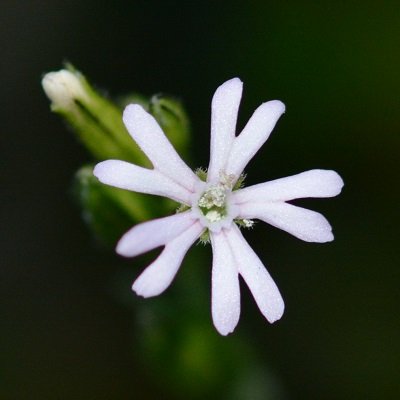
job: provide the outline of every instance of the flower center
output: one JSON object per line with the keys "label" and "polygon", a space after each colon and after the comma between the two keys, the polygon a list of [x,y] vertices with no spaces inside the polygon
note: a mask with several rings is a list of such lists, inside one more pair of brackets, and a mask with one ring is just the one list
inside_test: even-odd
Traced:
{"label": "flower center", "polygon": [[219,221],[225,217],[227,213],[226,206],[227,189],[224,184],[220,183],[220,184],[209,187],[201,196],[198,202],[198,206],[201,211],[207,220],[211,222],[215,222]]}
{"label": "flower center", "polygon": [[[191,200],[191,207],[193,214],[203,226],[208,234],[208,230],[216,233],[220,232],[222,228],[228,229],[238,214],[239,210],[237,206],[232,201],[232,190],[236,181],[235,177],[221,172],[218,182],[212,183],[206,183],[207,176],[201,176],[197,173],[200,178]],[[199,172],[204,175],[204,171]]]}

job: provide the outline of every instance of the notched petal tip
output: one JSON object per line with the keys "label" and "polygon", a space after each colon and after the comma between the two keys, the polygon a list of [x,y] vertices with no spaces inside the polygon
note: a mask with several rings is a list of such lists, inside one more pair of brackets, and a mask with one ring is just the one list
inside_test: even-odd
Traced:
{"label": "notched petal tip", "polygon": [[141,105],[137,104],[130,104],[125,107],[125,108],[123,112],[123,121],[125,125],[134,123],[135,119],[139,117],[144,114],[148,114],[147,113]]}
{"label": "notched petal tip", "polygon": [[[314,223],[310,222],[310,230],[307,232],[305,232],[301,235],[293,235],[306,242],[313,243],[325,243],[334,241],[334,236],[332,232],[332,227],[328,221],[325,217],[318,213],[313,212],[320,217],[318,222],[317,218]],[[294,232],[288,232],[292,234]],[[314,229],[311,228],[314,226]]]}
{"label": "notched petal tip", "polygon": [[226,310],[226,314],[223,315],[213,312],[212,317],[214,326],[219,333],[224,336],[231,334],[235,329],[239,321],[240,313],[240,303],[231,310]]}
{"label": "notched petal tip", "polygon": [[146,298],[154,297],[162,293],[163,290],[156,291],[155,292],[153,287],[151,291],[150,291],[144,286],[140,284],[140,282],[135,281],[132,286],[132,291],[133,291],[139,296]]}
{"label": "notched petal tip", "polygon": [[231,82],[229,83],[243,85],[243,83],[239,77],[235,77],[233,78],[232,78],[229,80],[224,83],[226,83]]}
{"label": "notched petal tip", "polygon": [[124,239],[124,235],[119,241],[115,249],[116,253],[120,255],[121,256],[128,258],[132,257],[131,254],[131,248],[130,243],[126,240],[122,240]]}
{"label": "notched petal tip", "polygon": [[278,100],[270,100],[272,101],[263,102],[259,108],[267,108],[270,110],[274,110],[277,115],[281,115],[286,112],[286,107],[284,103],[282,101]]}
{"label": "notched petal tip", "polygon": [[[224,309],[216,310],[215,305],[215,301],[220,302],[223,300],[214,298],[212,308],[212,315],[213,323],[216,329],[221,335],[226,336],[234,331],[239,321],[240,313],[240,301],[236,304],[225,304],[221,306],[226,307],[231,307]],[[240,297],[239,290],[239,284],[236,291]]]}
{"label": "notched petal tip", "polygon": [[95,165],[94,169],[93,170],[93,175],[102,183],[109,174],[109,168],[110,170],[112,164],[111,163],[116,160],[106,160]]}
{"label": "notched petal tip", "polygon": [[326,173],[330,175],[330,179],[329,179],[331,184],[334,189],[334,192],[333,196],[335,196],[341,193],[341,191],[344,186],[344,182],[342,178],[337,172],[332,170],[328,170]]}
{"label": "notched petal tip", "polygon": [[220,85],[215,92],[212,102],[214,106],[218,103],[222,101],[227,101],[233,96],[237,96],[241,97],[241,95],[243,88],[243,83],[240,79],[236,77],[229,80]]}
{"label": "notched petal tip", "polygon": [[[278,291],[273,294],[269,296],[269,300],[264,306],[260,308],[260,311],[270,324],[272,324],[281,319],[283,315],[285,310],[285,306],[284,301],[282,297]],[[250,288],[251,292],[253,290]]]}
{"label": "notched petal tip", "polygon": [[219,334],[223,336],[226,336],[232,333],[233,333],[234,330],[236,326],[233,328],[220,327],[214,324],[215,327]]}
{"label": "notched petal tip", "polygon": [[237,77],[235,77],[226,81],[221,85],[217,88],[217,91],[221,89],[232,88],[242,89],[243,85],[243,82]]}
{"label": "notched petal tip", "polygon": [[159,295],[167,289],[175,275],[175,271],[171,274],[168,273],[162,265],[161,266],[166,274],[161,271],[161,276],[157,279],[154,269],[150,267],[155,264],[158,268],[157,259],[155,262],[144,270],[134,282],[132,285],[132,290],[139,296],[146,298],[154,297]]}
{"label": "notched petal tip", "polygon": [[334,240],[334,236],[332,232],[333,231],[328,231],[330,232],[326,232],[324,237],[321,236],[321,240],[320,243],[324,243],[331,242]]}
{"label": "notched petal tip", "polygon": [[280,320],[283,315],[285,308],[285,306],[283,300],[274,306],[274,312],[269,314],[267,318],[268,322],[272,324],[273,323],[279,320]]}

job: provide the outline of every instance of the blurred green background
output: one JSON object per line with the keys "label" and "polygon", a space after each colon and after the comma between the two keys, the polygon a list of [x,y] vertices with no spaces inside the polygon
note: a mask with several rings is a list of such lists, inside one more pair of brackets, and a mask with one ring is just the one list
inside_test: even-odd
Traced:
{"label": "blurred green background", "polygon": [[[128,2],[5,0],[0,4],[1,82],[1,207],[2,243],[1,260],[0,399],[184,399],[197,397],[240,399],[400,399],[399,253],[398,249],[400,117],[400,7],[398,1],[250,1],[218,1],[186,2],[133,0]],[[242,284],[243,312],[236,333],[223,339],[213,330],[208,299],[199,298],[199,327],[190,326],[181,338],[174,335],[174,325],[185,325],[185,316],[194,311],[182,304],[182,313],[170,309],[186,299],[176,299],[178,287],[188,287],[187,296],[196,296],[197,281],[209,286],[211,250],[197,246],[190,254],[174,284],[161,298],[144,301],[130,292],[130,285],[152,256],[123,261],[94,241],[80,216],[80,210],[72,200],[70,188],[74,172],[91,158],[50,110],[39,83],[42,73],[60,68],[63,60],[70,60],[94,82],[114,96],[134,90],[148,95],[162,91],[180,96],[187,107],[193,126],[192,167],[208,165],[210,101],[216,86],[237,75],[245,82],[239,124],[241,128],[261,101],[277,98],[285,103],[288,109],[269,140],[247,169],[247,185],[316,168],[334,169],[342,175],[346,185],[340,197],[323,200],[304,200],[298,203],[323,213],[333,225],[336,241],[323,245],[302,242],[261,222],[245,236],[273,275],[287,304],[282,320],[270,326],[259,313],[246,287]],[[246,359],[257,359],[263,366],[247,365],[245,377],[241,372]],[[165,320],[148,322],[155,316]]]}

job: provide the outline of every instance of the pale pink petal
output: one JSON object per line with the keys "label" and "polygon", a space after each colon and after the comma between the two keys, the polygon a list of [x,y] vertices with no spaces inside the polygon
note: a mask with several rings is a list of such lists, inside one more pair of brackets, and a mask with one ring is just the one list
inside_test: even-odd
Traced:
{"label": "pale pink petal", "polygon": [[292,205],[282,202],[273,202],[255,203],[250,202],[239,205],[240,211],[240,218],[259,219],[265,222],[283,230],[293,235],[298,238],[308,242],[318,242],[320,243],[332,241],[334,238],[331,226],[324,216],[314,211]]}
{"label": "pale pink petal", "polygon": [[108,160],[98,163],[95,167],[93,173],[101,182],[112,186],[137,192],[162,196],[167,197],[182,203],[190,204],[191,192],[158,171],[140,167],[124,161],[116,160]]}
{"label": "pale pink petal", "polygon": [[240,314],[240,294],[238,272],[232,251],[226,238],[224,229],[219,233],[211,233],[211,241],[213,253],[212,280],[212,315],[214,324],[216,328],[221,335],[226,335],[233,332],[238,322]]}
{"label": "pale pink petal", "polygon": [[173,180],[179,183],[191,191],[193,191],[195,183],[198,179],[196,176],[177,153],[165,135],[155,119],[139,105],[135,104],[131,104],[126,107],[123,114],[123,120],[129,133],[138,145],[150,160],[155,168]]}
{"label": "pale pink petal", "polygon": [[275,201],[277,200],[286,201],[299,198],[314,197],[332,197],[339,194],[343,186],[343,181],[339,175],[334,171],[330,170],[314,169],[291,176],[282,178],[267,182],[247,187],[234,192],[233,197],[236,203],[252,202]]}
{"label": "pale pink petal", "polygon": [[218,180],[220,171],[223,169],[227,161],[235,135],[237,116],[241,98],[243,85],[239,78],[234,78],[221,85],[216,91],[213,97],[212,104],[211,131],[210,156],[210,162],[208,170],[208,182],[213,182]]}
{"label": "pale pink petal", "polygon": [[245,281],[249,288],[261,312],[271,324],[282,317],[284,310],[284,303],[280,293],[276,285],[259,258],[252,249],[242,235],[237,226],[233,224],[232,228],[227,233],[227,237],[234,254],[235,259],[237,263],[239,272]]}
{"label": "pale pink petal", "polygon": [[157,259],[149,266],[144,271],[136,280],[133,285],[132,288],[137,294],[146,298],[159,295],[170,285],[176,274],[188,250],[201,234],[204,229],[200,223],[195,222],[192,226],[168,243]]}
{"label": "pale pink petal", "polygon": [[243,171],[247,164],[265,142],[268,138],[280,116],[284,113],[285,107],[283,103],[277,100],[273,100],[265,103],[258,107],[239,136],[235,138],[229,156],[225,171],[228,175],[232,174],[238,177]]}
{"label": "pale pink petal", "polygon": [[164,245],[178,236],[184,231],[194,224],[194,218],[191,212],[187,211],[162,218],[153,220],[139,224],[135,226],[122,236],[117,245],[116,251],[119,254],[126,257],[133,257]]}

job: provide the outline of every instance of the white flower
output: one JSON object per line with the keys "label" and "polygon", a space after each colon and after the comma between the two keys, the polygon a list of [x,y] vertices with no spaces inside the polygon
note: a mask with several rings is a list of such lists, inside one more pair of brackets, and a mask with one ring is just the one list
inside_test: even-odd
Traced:
{"label": "white flower", "polygon": [[213,253],[212,272],[212,316],[214,324],[220,334],[226,335],[232,332],[238,323],[240,311],[239,273],[247,284],[261,312],[271,323],[281,318],[284,310],[284,302],[275,283],[258,257],[243,237],[236,223],[240,219],[243,226],[252,226],[252,219],[259,219],[286,231],[303,240],[311,242],[327,242],[333,240],[330,225],[321,214],[286,203],[290,200],[308,197],[330,197],[339,194],[344,182],[336,172],[327,170],[314,170],[236,190],[234,186],[247,164],[268,138],[277,121],[286,108],[281,101],[269,101],[258,107],[241,133],[235,137],[236,120],[242,93],[242,83],[237,77],[226,82],[217,89],[212,101],[210,161],[207,174],[207,182],[203,182],[183,161],[176,152],[153,117],[140,106],[133,104],[124,109],[123,119],[129,133],[153,164],[154,169],[147,169],[123,161],[111,160],[98,163],[93,174],[103,183],[132,191],[168,197],[187,206],[187,211],[136,225],[121,238],[116,250],[120,255],[132,257],[161,246],[165,246],[158,258],[133,283],[133,290],[144,298],[159,295],[169,286],[178,270],[187,251],[205,230],[209,231]]}

